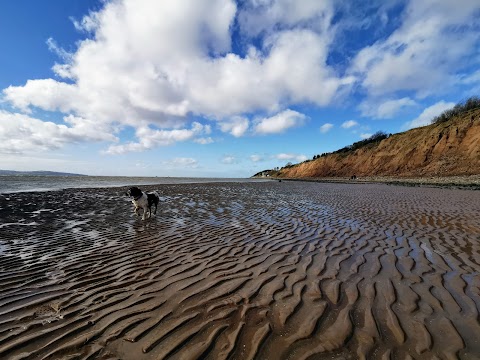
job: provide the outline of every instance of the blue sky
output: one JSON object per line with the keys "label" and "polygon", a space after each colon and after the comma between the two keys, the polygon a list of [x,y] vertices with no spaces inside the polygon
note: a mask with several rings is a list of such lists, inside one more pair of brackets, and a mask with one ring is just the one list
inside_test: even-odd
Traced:
{"label": "blue sky", "polygon": [[476,0],[372,1],[318,0],[180,0],[176,1],[132,0],[101,1],[69,0],[30,1],[0,2],[0,169],[45,170],[77,172],[94,175],[189,176],[212,177],[247,177],[261,170],[298,162],[361,140],[380,130],[392,134],[428,124],[432,118],[461,100],[480,93],[480,24],[480,3]]}

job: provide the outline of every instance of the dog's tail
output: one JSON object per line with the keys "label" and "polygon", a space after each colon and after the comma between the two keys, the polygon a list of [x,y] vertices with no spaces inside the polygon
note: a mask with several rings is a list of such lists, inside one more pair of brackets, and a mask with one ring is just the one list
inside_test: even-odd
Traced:
{"label": "dog's tail", "polygon": [[149,193],[154,194],[158,199],[160,197],[157,191],[153,191]]}

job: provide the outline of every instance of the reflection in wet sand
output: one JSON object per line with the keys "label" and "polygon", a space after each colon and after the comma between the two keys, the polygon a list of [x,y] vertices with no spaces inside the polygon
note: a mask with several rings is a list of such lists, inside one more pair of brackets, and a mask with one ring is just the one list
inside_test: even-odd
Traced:
{"label": "reflection in wet sand", "polygon": [[293,182],[185,184],[152,186],[163,198],[156,217],[144,222],[133,216],[131,204],[119,189],[73,190],[0,196],[0,358],[53,358],[191,359],[198,358],[221,359],[433,359],[480,358],[480,251],[480,192],[475,191],[369,185],[326,184]]}

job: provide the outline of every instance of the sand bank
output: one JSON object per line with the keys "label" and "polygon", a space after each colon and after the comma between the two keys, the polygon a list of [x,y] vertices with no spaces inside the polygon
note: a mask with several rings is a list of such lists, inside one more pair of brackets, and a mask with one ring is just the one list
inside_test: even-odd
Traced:
{"label": "sand bank", "polygon": [[0,359],[197,359],[434,359],[480,359],[480,191],[390,186],[378,184],[355,185],[294,182],[264,182],[144,186],[161,194],[161,205],[156,217],[144,222],[133,216],[131,204],[120,188],[87,190],[74,190],[0,195]]}

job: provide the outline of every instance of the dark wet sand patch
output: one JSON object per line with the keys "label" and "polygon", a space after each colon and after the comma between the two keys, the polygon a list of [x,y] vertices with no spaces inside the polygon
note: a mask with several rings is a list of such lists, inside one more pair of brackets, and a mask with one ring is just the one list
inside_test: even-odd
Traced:
{"label": "dark wet sand patch", "polygon": [[120,189],[71,190],[0,195],[0,359],[160,359],[164,358],[183,359],[434,359],[480,359],[480,191],[395,187],[371,184],[361,186],[294,182],[267,182],[144,186],[160,193],[162,200],[157,216],[144,222],[133,216],[132,205]]}

